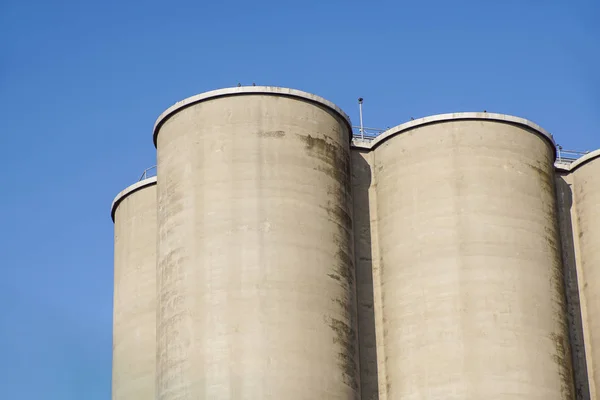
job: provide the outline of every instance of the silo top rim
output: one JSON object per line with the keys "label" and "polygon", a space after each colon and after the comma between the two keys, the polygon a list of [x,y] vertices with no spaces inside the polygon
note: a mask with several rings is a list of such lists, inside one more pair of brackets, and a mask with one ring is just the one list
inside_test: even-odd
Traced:
{"label": "silo top rim", "polygon": [[346,122],[351,133],[351,124],[349,116],[340,108],[333,103],[319,96],[306,92],[294,89],[271,86],[242,86],[240,87],[235,87],[219,89],[202,93],[194,96],[189,97],[176,103],[163,112],[157,119],[154,125],[153,134],[153,138],[155,147],[158,131],[166,119],[181,109],[196,103],[220,97],[251,94],[262,94],[275,95],[299,98],[323,105],[331,109],[341,116]]}
{"label": "silo top rim", "polygon": [[600,149],[592,151],[591,152],[579,158],[573,162],[569,165],[567,170],[571,172],[572,172],[579,167],[588,162],[592,160],[600,157]]}
{"label": "silo top rim", "polygon": [[111,217],[114,223],[116,209],[122,200],[131,194],[139,190],[148,186],[151,186],[157,183],[157,177],[155,176],[140,181],[127,187],[119,193],[117,195],[114,199],[111,206]]}
{"label": "silo top rim", "polygon": [[357,142],[353,145],[357,147],[370,149],[374,148],[387,139],[403,132],[420,126],[425,125],[442,122],[462,120],[485,120],[502,122],[524,126],[536,132],[547,139],[555,147],[554,138],[550,133],[536,124],[524,118],[503,114],[483,112],[461,112],[455,113],[439,114],[413,120],[393,127],[383,132],[374,139],[369,142]]}
{"label": "silo top rim", "polygon": [[570,166],[568,165],[563,165],[556,163],[555,164],[555,170],[559,172],[561,172],[568,173],[570,170]]}

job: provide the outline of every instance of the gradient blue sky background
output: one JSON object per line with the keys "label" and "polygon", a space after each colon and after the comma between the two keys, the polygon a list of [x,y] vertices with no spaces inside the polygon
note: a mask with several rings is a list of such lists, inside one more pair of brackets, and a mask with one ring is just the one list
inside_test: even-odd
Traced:
{"label": "gradient blue sky background", "polygon": [[0,319],[0,397],[8,399],[110,399],[111,355],[113,228],[108,209],[114,195],[137,179],[144,168],[156,163],[151,130],[156,117],[173,102],[207,90],[244,84],[287,86],[315,93],[337,103],[358,123],[356,98],[365,97],[365,125],[379,127],[394,126],[411,118],[446,112],[486,110],[526,117],[548,129],[564,147],[584,150],[600,148],[600,2],[592,0],[554,1],[505,0],[501,1],[271,1],[100,1],[0,0],[0,150],[0,195],[0,302],[4,304]]}

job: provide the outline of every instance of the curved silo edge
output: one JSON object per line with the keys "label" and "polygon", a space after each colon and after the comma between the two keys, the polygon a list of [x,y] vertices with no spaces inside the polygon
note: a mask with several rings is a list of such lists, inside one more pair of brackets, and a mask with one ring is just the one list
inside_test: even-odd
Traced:
{"label": "curved silo edge", "polygon": [[156,148],[158,132],[163,123],[170,117],[179,111],[192,105],[208,100],[223,97],[242,95],[252,95],[250,94],[282,96],[296,98],[319,104],[331,110],[340,116],[347,124],[350,140],[352,139],[352,125],[349,116],[339,107],[332,102],[324,98],[310,93],[295,89],[271,86],[242,86],[215,90],[192,96],[178,102],[164,111],[157,119],[154,125],[153,132],[153,141]]}
{"label": "curved silo edge", "polygon": [[[546,397],[567,398],[570,384],[570,363],[561,344],[536,342],[540,334],[563,338],[564,324],[555,304],[562,306],[561,265],[555,219],[553,177],[548,140],[540,140],[540,134],[531,135],[533,128],[524,129],[522,121],[511,118],[475,118],[478,114],[467,113],[456,115],[444,115],[411,122],[388,131],[385,139],[417,126],[418,132],[400,136],[375,149],[371,168],[374,185],[375,218],[370,216],[376,225],[375,248],[380,277],[378,301],[383,305],[376,323],[383,332],[384,375],[380,387],[387,391],[387,398],[403,398],[415,391],[450,391],[467,398],[472,381],[468,374],[455,377],[450,387],[445,381],[428,382],[426,376],[454,376],[452,366],[465,361],[463,349],[467,345],[476,357],[465,362],[465,368],[492,374],[517,368],[520,372],[501,373],[507,384],[520,384],[518,376],[528,375],[527,386],[523,386],[523,396],[534,396],[542,387]],[[480,324],[497,325],[497,317],[487,310],[489,298],[502,299],[507,290],[521,301],[502,317],[503,324],[487,333],[481,341]],[[427,334],[423,340],[417,333],[423,326],[421,317],[434,302],[443,312],[428,316]],[[424,345],[437,349],[430,354],[443,354],[444,363],[430,362],[420,350]],[[484,362],[492,355],[499,342],[507,349],[492,367]],[[502,392],[501,387],[490,385],[484,388],[489,397]],[[460,326],[461,335],[449,335],[446,326]],[[537,348],[531,353],[518,350],[535,342]],[[529,376],[529,366],[537,360],[536,374]],[[461,140],[439,140],[440,136],[455,135]],[[414,296],[413,287],[419,287],[419,296]],[[531,185],[539,189],[532,197]],[[545,275],[552,279],[534,279]],[[435,339],[444,335],[443,343]],[[449,306],[456,301],[461,307]],[[559,358],[558,366],[551,363]]]}
{"label": "curved silo edge", "polygon": [[123,200],[128,196],[137,191],[148,186],[154,185],[157,181],[157,177],[155,176],[135,183],[129,186],[122,191],[117,194],[113,201],[111,205],[111,218],[114,223],[115,220],[115,215],[116,209],[122,200]]}
{"label": "curved silo edge", "polygon": [[600,149],[597,149],[574,161],[569,167],[569,171],[572,172],[583,165],[597,158],[600,158]]}
{"label": "curved silo edge", "polygon": [[352,143],[352,148],[373,149],[390,138],[407,131],[430,124],[455,121],[468,120],[477,120],[490,121],[510,124],[522,127],[541,136],[551,144],[556,154],[554,138],[550,133],[535,123],[523,118],[504,114],[481,112],[462,112],[458,113],[450,113],[433,115],[410,121],[391,128],[383,132],[370,142],[354,139]]}

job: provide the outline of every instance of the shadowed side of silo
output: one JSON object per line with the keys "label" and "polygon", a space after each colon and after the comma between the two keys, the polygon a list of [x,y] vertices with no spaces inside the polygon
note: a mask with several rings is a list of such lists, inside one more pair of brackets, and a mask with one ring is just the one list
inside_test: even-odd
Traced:
{"label": "shadowed side of silo", "polygon": [[385,365],[384,390],[388,399],[573,399],[572,375],[565,315],[562,270],[554,188],[554,144],[551,136],[531,122],[519,118],[487,113],[462,113],[435,116],[409,122],[387,132],[373,142],[381,284],[383,322],[376,328],[383,331]]}
{"label": "shadowed side of silo", "polygon": [[596,150],[580,159],[571,165],[571,173],[574,215],[573,222],[573,233],[575,245],[575,257],[580,275],[580,293],[586,352],[587,370],[590,383],[591,398],[596,398],[600,381],[600,150]]}
{"label": "shadowed side of silo", "polygon": [[334,105],[319,97],[295,90],[270,87],[242,87],[206,93],[177,103],[160,117],[155,128],[159,176],[158,189],[158,294],[159,298],[157,395],[160,400],[207,399],[358,399],[359,388],[354,287],[353,250],[349,163],[350,126],[347,117]]}
{"label": "shadowed side of silo", "polygon": [[381,300],[381,290],[377,233],[376,196],[376,187],[373,177],[373,154],[366,143],[357,144],[355,140],[351,150],[352,172],[352,190],[354,211],[353,215],[357,305],[359,340],[361,395],[361,400],[386,400],[385,393],[379,386],[380,377],[385,375],[385,359],[383,351],[383,331],[375,328],[382,325]]}
{"label": "shadowed side of silo", "polygon": [[570,346],[574,376],[575,400],[589,400],[596,396],[591,397],[588,373],[588,363],[587,356],[591,352],[586,348],[589,344],[589,330],[587,326],[587,309],[581,290],[584,286],[581,263],[577,261],[580,257],[579,250],[579,240],[577,218],[573,194],[573,175],[569,170],[569,166],[561,163],[555,163],[556,173],[555,178],[559,228],[560,232],[566,300],[566,313],[569,329]]}
{"label": "shadowed side of silo", "polygon": [[114,287],[112,400],[140,400],[155,399],[156,334],[156,248],[157,226],[156,221],[157,211],[156,176],[139,182],[127,188],[116,197],[111,212],[114,223]]}

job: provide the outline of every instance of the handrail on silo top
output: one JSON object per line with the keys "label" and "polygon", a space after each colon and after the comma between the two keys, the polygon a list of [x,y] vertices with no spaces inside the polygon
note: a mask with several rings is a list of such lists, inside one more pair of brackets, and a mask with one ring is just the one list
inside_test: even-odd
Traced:
{"label": "handrail on silo top", "polygon": [[[356,126],[352,126],[353,130],[353,138],[357,138],[369,140],[375,139],[377,136],[385,131],[385,129],[365,127]],[[361,132],[361,128],[362,130],[362,135]]]}
{"label": "handrail on silo top", "polygon": [[578,159],[583,156],[589,153],[589,151],[585,151],[569,150],[564,149],[559,145],[556,146],[557,153],[556,162],[563,164],[570,164]]}
{"label": "handrail on silo top", "polygon": [[141,181],[146,179],[150,177],[156,176],[156,165],[150,167],[145,169],[142,174],[138,181]]}

